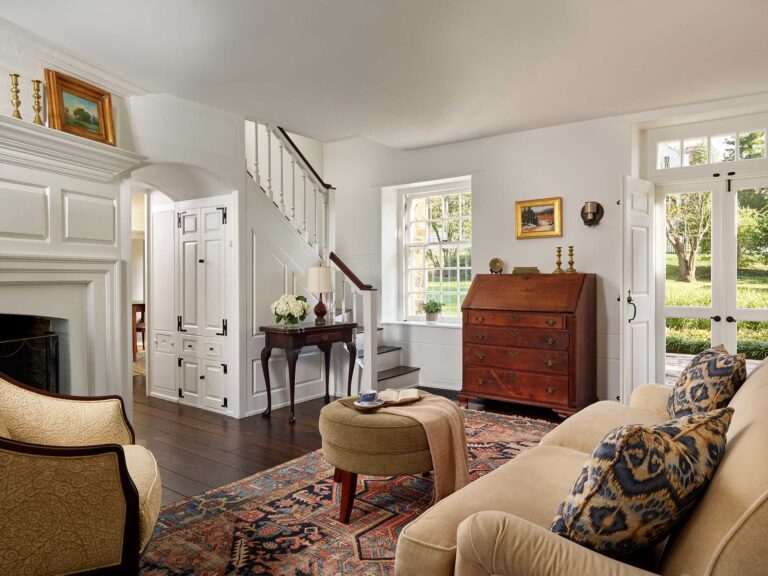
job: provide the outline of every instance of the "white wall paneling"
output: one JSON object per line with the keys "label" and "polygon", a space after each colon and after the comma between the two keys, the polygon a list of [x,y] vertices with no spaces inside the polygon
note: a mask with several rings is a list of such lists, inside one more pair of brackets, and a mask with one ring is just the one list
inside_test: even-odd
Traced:
{"label": "white wall paneling", "polygon": [[25,184],[9,181],[0,181],[0,197],[3,203],[3,208],[0,212],[0,238],[38,240],[47,241],[49,237],[49,188],[42,186]]}
{"label": "white wall paneling", "polygon": [[116,199],[68,190],[62,190],[63,209],[62,213],[63,223],[63,241],[73,242],[116,245],[117,222],[116,217]]}

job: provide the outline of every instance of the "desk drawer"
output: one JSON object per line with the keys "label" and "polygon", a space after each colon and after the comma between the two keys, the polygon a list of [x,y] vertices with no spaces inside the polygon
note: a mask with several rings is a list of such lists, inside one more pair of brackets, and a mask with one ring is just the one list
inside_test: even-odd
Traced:
{"label": "desk drawer", "polygon": [[200,341],[196,338],[192,337],[182,337],[181,342],[182,340],[182,353],[195,354],[199,352],[200,345]]}
{"label": "desk drawer", "polygon": [[562,376],[531,374],[491,368],[465,367],[464,372],[463,391],[505,397],[512,399],[528,400],[558,404],[568,404],[568,377]]}
{"label": "desk drawer", "polygon": [[480,367],[492,367],[552,374],[569,374],[569,353],[561,351],[526,348],[519,348],[492,346],[485,346],[464,344],[463,349],[463,363],[468,366],[472,365]]}
{"label": "desk drawer", "polygon": [[218,342],[205,341],[203,344],[203,351],[207,356],[211,356],[220,357],[221,355],[221,344]]}
{"label": "desk drawer", "polygon": [[509,346],[550,350],[568,350],[570,341],[570,333],[566,331],[560,331],[540,329],[503,328],[487,326],[466,325],[463,331],[463,339],[466,344],[487,344],[501,346]]}
{"label": "desk drawer", "polygon": [[306,342],[308,345],[315,344],[319,344],[331,342],[338,342],[342,340],[342,334],[339,330],[339,332],[333,332],[314,334],[308,334],[306,338]]}
{"label": "desk drawer", "polygon": [[563,329],[565,325],[563,316],[555,314],[539,314],[508,312],[499,312],[469,311],[466,318],[468,324],[475,325],[506,326],[512,326],[528,328],[549,328],[555,330],[559,330]]}

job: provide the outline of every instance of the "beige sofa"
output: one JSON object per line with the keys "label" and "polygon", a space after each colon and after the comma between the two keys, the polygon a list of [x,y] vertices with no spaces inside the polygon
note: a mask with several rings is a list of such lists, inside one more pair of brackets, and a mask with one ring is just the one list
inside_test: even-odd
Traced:
{"label": "beige sofa", "polygon": [[150,540],[159,513],[161,498],[161,480],[156,462],[150,451],[134,444],[134,431],[128,423],[121,397],[68,397],[37,391],[0,374],[0,576],[79,574],[137,574],[140,554]]}
{"label": "beige sofa", "polygon": [[655,424],[669,420],[665,406],[671,388],[651,383],[635,389],[629,406],[607,401],[598,402],[569,418],[544,438],[541,444],[433,506],[403,530],[397,543],[396,568],[397,576],[439,576],[455,574],[463,576],[531,576],[594,575],[637,576],[657,573],[667,576],[747,576],[768,574],[768,370],[763,362],[747,380],[730,404],[736,410],[729,430],[725,456],[705,495],[668,541],[655,572],[649,572],[592,551],[548,531],[560,502],[566,497],[592,449],[612,428],[631,423]]}

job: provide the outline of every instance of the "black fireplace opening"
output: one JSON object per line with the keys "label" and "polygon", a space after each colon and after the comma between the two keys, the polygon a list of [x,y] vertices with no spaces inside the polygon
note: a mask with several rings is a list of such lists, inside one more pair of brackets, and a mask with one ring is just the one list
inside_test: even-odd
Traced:
{"label": "black fireplace opening", "polygon": [[63,320],[35,316],[0,314],[0,372],[22,383],[45,391],[60,392],[59,371],[59,334],[55,329]]}

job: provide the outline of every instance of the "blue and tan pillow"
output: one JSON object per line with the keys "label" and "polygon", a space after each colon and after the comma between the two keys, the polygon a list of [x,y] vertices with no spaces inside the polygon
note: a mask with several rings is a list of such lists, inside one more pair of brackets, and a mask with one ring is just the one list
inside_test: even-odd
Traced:
{"label": "blue and tan pillow", "polygon": [[627,425],[609,432],[593,452],[565,501],[560,506],[550,530],[580,544],[607,555],[621,557],[651,546],[665,539],[679,520],[695,503],[702,494],[715,472],[725,450],[726,434],[733,412],[733,408],[723,408],[711,412],[692,415],[657,425]]}
{"label": "blue and tan pillow", "polygon": [[667,407],[670,417],[674,418],[697,413],[706,412],[727,406],[746,378],[746,357],[742,354],[729,354],[724,347],[720,345],[703,351],[695,356],[683,371],[669,398]]}

